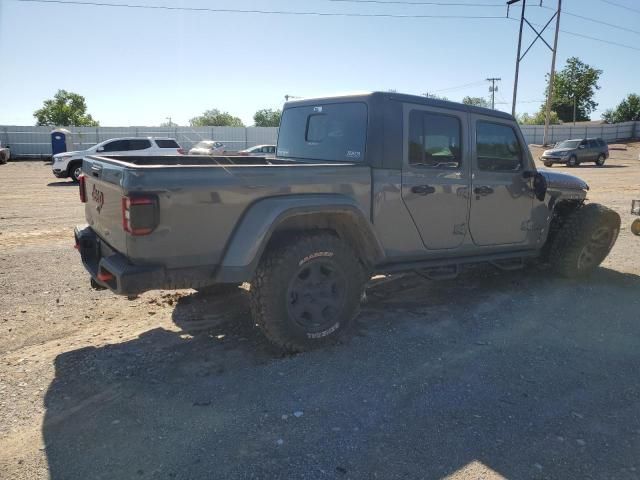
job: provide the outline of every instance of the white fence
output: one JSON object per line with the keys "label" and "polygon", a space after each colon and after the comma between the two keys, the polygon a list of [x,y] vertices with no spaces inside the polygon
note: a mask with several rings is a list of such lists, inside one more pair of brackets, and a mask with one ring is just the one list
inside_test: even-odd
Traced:
{"label": "white fence", "polygon": [[[274,127],[101,127],[67,127],[73,134],[74,150],[81,150],[110,138],[132,136],[165,136],[175,138],[183,148],[188,149],[201,140],[216,140],[225,143],[229,150],[239,150],[260,144],[276,144],[278,129]],[[0,126],[0,139],[3,145],[11,145],[12,157],[45,157],[51,155],[50,127],[22,126]],[[634,138],[640,136],[640,122],[628,122],[619,124],[586,126],[567,124],[549,126],[549,141],[554,142],[571,138],[599,137],[609,142]],[[544,126],[522,125],[521,129],[528,144],[542,144]]]}
{"label": "white fence", "polygon": [[[195,128],[187,127],[64,127],[73,133],[73,150],[82,150],[110,138],[136,136],[145,137],[150,136],[175,138],[184,149],[188,149],[201,140],[216,140],[225,144],[229,150],[239,150],[261,144],[275,144],[277,140],[278,129],[274,127],[199,127]],[[51,155],[51,127],[23,126],[0,126],[0,139],[3,145],[10,145],[12,157],[45,157]]]}
{"label": "white fence", "polygon": [[[549,136],[548,143],[554,143],[563,140],[569,139],[598,137],[610,143],[619,140],[631,139],[640,136],[640,122],[626,122],[617,124],[587,125],[575,125],[571,124],[553,125],[549,127]],[[521,129],[528,144],[543,144],[544,126],[540,125],[521,125]]]}

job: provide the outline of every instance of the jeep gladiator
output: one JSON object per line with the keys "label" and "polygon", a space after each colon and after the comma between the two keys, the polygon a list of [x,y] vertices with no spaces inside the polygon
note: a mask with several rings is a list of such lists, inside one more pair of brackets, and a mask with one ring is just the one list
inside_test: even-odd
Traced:
{"label": "jeep gladiator", "polygon": [[621,226],[618,214],[598,204],[586,203],[587,183],[573,176],[547,171],[538,172],[516,121],[507,113],[456,103],[401,94],[375,93],[290,101],[284,107],[275,157],[175,156],[89,156],[84,159],[80,190],[88,225],[75,228],[76,245],[95,288],[109,288],[118,294],[133,295],[152,289],[205,288],[221,284],[249,283],[253,317],[271,341],[287,350],[298,351],[333,341],[353,324],[365,286],[372,275],[418,270],[433,278],[453,278],[465,264],[488,262],[505,269],[521,267],[528,258],[539,258],[551,264],[559,274],[570,277],[586,276],[600,264],[613,246]]}

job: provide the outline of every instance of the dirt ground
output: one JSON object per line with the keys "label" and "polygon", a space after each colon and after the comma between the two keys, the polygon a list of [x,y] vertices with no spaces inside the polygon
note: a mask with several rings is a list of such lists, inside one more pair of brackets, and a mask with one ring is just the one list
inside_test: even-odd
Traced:
{"label": "dirt ground", "polygon": [[605,167],[553,168],[583,177],[591,186],[589,198],[618,210],[624,227],[611,256],[591,279],[579,282],[557,279],[540,266],[514,272],[499,272],[488,266],[470,269],[455,281],[432,282],[411,274],[371,288],[354,337],[333,348],[287,357],[273,350],[251,323],[245,292],[209,298],[193,291],[150,292],[133,301],[91,288],[72,243],[72,227],[84,221],[76,186],[52,177],[49,164],[17,161],[0,168],[0,479],[179,478],[381,478],[640,479],[640,239],[629,232],[631,199],[640,197],[640,142],[613,151]]}

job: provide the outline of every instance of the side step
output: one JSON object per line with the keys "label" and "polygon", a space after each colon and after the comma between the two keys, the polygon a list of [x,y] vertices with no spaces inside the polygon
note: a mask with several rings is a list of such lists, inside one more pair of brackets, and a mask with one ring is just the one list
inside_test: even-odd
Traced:
{"label": "side step", "polygon": [[498,260],[490,262],[490,264],[501,270],[508,271],[512,271],[522,269],[525,265],[524,258],[520,257],[521,258],[506,259],[502,260]]}
{"label": "side step", "polygon": [[438,267],[427,268],[416,272],[432,280],[448,280],[457,278],[460,272],[460,265],[455,264],[451,265]]}

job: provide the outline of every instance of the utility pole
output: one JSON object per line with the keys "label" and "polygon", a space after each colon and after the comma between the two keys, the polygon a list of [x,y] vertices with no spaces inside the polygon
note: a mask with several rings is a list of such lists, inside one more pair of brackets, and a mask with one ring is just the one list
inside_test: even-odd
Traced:
{"label": "utility pole", "polygon": [[[516,110],[517,90],[518,86],[519,66],[522,59],[521,54],[520,56],[521,50],[522,39],[523,25],[525,20],[525,16],[526,0],[522,0],[522,6],[520,22],[519,28],[519,32],[516,61],[514,82],[512,102],[512,116],[516,116]],[[507,3],[508,9],[511,5],[520,0],[509,0]],[[507,11],[507,17],[508,15],[508,10]]]}
{"label": "utility pole", "polygon": [[173,126],[172,121],[172,117],[170,116],[165,118],[167,121],[168,119],[168,125],[169,127]]}
{"label": "utility pole", "polygon": [[491,94],[491,108],[495,110],[495,92],[498,91],[498,87],[495,84],[496,81],[501,81],[501,78],[496,78],[494,77],[485,79],[493,84],[489,87],[489,91]]}
{"label": "utility pole", "polygon": [[[554,46],[552,50],[552,58],[551,71],[549,81],[548,95],[546,104],[544,133],[543,138],[543,145],[548,145],[548,132],[550,120],[551,103],[552,99],[555,73],[555,65],[560,23],[561,5],[562,0],[558,0],[558,6],[555,14],[556,20],[556,24],[554,40]],[[574,96],[574,125],[575,123],[575,94]]]}
{"label": "utility pole", "polygon": [[[515,71],[512,105],[512,115],[515,116],[516,110],[519,67],[520,63],[539,38],[553,53],[552,69],[555,70],[555,47],[557,43],[558,30],[559,26],[560,8],[561,0],[558,0],[558,9],[551,17],[539,32],[527,19],[525,14],[526,8],[526,0],[508,0],[507,2],[507,17],[508,15],[510,6],[520,1],[522,1],[522,7],[520,19],[520,23]],[[524,22],[536,33],[536,36],[521,56],[522,37]],[[555,46],[551,47],[542,35],[548,26],[550,25],[554,18],[556,18],[556,29]]]}

